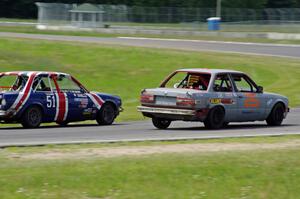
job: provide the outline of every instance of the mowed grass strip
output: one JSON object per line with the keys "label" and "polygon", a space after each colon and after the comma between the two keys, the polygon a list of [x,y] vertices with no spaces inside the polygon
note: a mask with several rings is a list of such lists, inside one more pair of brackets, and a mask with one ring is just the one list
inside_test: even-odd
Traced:
{"label": "mowed grass strip", "polygon": [[[106,198],[170,198],[174,199],[193,198],[225,199],[230,198],[274,198],[278,199],[299,198],[300,191],[300,151],[299,147],[289,147],[281,149],[274,147],[277,149],[260,149],[209,152],[177,153],[170,153],[151,155],[132,155],[109,158],[97,157],[49,160],[45,159],[23,159],[22,155],[31,153],[32,149],[22,148],[17,153],[15,149],[1,149],[0,154],[0,198]],[[299,136],[287,136],[289,137],[256,138],[255,142],[279,144],[299,141]],[[253,143],[252,139],[238,139],[231,144],[246,143]],[[230,144],[231,139],[224,139],[225,143]],[[196,141],[200,144],[207,144],[207,141]],[[62,151],[55,147],[50,150]],[[13,156],[16,152],[19,156]],[[179,145],[178,141],[173,143]],[[43,154],[48,155],[44,150]],[[36,153],[40,147],[37,147]]]}
{"label": "mowed grass strip", "polygon": [[266,91],[276,92],[288,96],[293,107],[300,105],[300,60],[296,59],[256,56],[222,53],[184,51],[130,47],[113,46],[94,44],[73,43],[15,39],[0,39],[0,71],[23,70],[34,70],[59,71],[72,74],[91,90],[100,91],[120,95],[123,99],[125,111],[121,115],[119,120],[135,120],[142,119],[141,114],[137,113],[136,108],[138,104],[140,91],[144,88],[154,87],[158,86],[165,77],[174,70],[180,68],[217,68],[241,70],[249,74],[259,85],[263,85]]}

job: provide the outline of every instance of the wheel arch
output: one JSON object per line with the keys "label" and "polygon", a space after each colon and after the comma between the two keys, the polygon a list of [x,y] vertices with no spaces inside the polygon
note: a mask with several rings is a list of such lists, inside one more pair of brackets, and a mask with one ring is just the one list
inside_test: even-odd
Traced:
{"label": "wheel arch", "polygon": [[45,112],[45,110],[42,104],[37,102],[35,103],[31,103],[21,109],[22,110],[18,113],[19,117],[21,117],[25,111],[29,108],[33,106],[35,106],[39,107],[42,112],[42,116],[44,116]]}
{"label": "wheel arch", "polygon": [[268,118],[269,116],[272,112],[276,105],[279,104],[283,105],[284,109],[288,108],[287,107],[287,106],[284,102],[283,100],[276,100],[273,105],[272,107],[269,111],[267,115]]}
{"label": "wheel arch", "polygon": [[111,104],[113,107],[115,111],[115,114],[118,115],[119,111],[117,106],[115,102],[111,100],[106,100],[102,105],[99,111],[101,111],[103,106],[106,104]]}
{"label": "wheel arch", "polygon": [[217,104],[217,105],[210,107],[209,112],[213,109],[219,107],[221,107],[223,110],[225,114],[226,117],[226,110],[224,106],[220,104]]}

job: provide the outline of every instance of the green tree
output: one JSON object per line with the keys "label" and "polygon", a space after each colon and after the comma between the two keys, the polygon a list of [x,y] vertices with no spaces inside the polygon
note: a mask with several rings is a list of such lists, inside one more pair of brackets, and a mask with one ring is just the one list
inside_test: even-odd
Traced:
{"label": "green tree", "polygon": [[289,8],[296,7],[297,5],[297,1],[298,1],[299,4],[300,1],[299,0],[272,0],[268,0],[266,7],[271,8]]}

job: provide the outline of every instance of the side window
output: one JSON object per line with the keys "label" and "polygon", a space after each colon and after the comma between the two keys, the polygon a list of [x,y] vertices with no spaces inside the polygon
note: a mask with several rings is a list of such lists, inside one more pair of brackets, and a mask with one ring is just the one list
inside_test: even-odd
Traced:
{"label": "side window", "polygon": [[242,75],[233,75],[234,82],[239,93],[240,92],[257,92],[257,89],[256,88],[246,76]]}
{"label": "side window", "polygon": [[217,75],[217,77],[215,79],[214,84],[214,88],[213,86],[214,91],[219,92],[232,92],[232,85],[230,80],[227,74],[219,74],[221,75]]}
{"label": "side window", "polygon": [[53,85],[54,84],[50,82],[54,80],[50,80],[50,78],[48,77],[37,77],[34,81],[33,85],[33,89],[38,92],[43,92],[52,91]]}
{"label": "side window", "polygon": [[81,92],[81,88],[72,80],[66,76],[60,76],[57,78],[57,82],[59,87],[61,91],[68,91],[77,92]]}

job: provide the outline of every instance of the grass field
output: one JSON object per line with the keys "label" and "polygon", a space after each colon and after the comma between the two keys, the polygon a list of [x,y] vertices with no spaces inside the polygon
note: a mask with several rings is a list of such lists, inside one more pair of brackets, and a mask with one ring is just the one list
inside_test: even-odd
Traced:
{"label": "grass field", "polygon": [[[98,157],[67,159],[45,159],[25,158],[26,155],[36,152],[47,154],[44,147],[36,147],[35,149],[29,148],[9,148],[0,150],[0,198],[18,198],[50,198],[94,198],[170,198],[175,199],[190,198],[228,199],[233,198],[288,199],[294,199],[299,198],[300,182],[300,152],[299,147],[290,147],[282,149],[273,149],[261,150],[261,149],[209,152],[177,153],[171,153],[148,155],[128,155],[108,158]],[[223,142],[235,144],[255,143],[283,143],[289,141],[300,141],[299,136],[291,136],[289,137],[268,137],[249,139],[224,139]],[[64,149],[53,145],[49,150],[57,152],[65,150],[70,146],[63,146]],[[193,143],[206,144],[208,141],[193,141]],[[220,143],[220,141],[210,140],[209,143]],[[169,142],[168,145],[179,144],[176,142]],[[91,149],[97,148],[96,144],[92,144]],[[77,145],[76,150],[80,149],[80,145]],[[156,146],[162,144],[156,142]],[[112,149],[118,146],[116,143]],[[106,144],[106,147],[113,147]],[[136,147],[141,147],[140,143]]]}
{"label": "grass field", "polygon": [[108,46],[104,45],[73,43],[54,42],[14,39],[0,39],[0,71],[23,70],[37,70],[58,71],[70,73],[76,77],[91,90],[99,91],[117,94],[121,96],[124,102],[125,112],[121,114],[120,120],[133,120],[142,119],[141,115],[136,112],[140,89],[158,86],[165,76],[175,69],[182,68],[223,68],[240,70],[250,74],[257,83],[264,86],[265,90],[280,93],[289,97],[292,107],[300,105],[300,61],[296,59],[252,56],[246,55],[182,51],[130,47]]}

